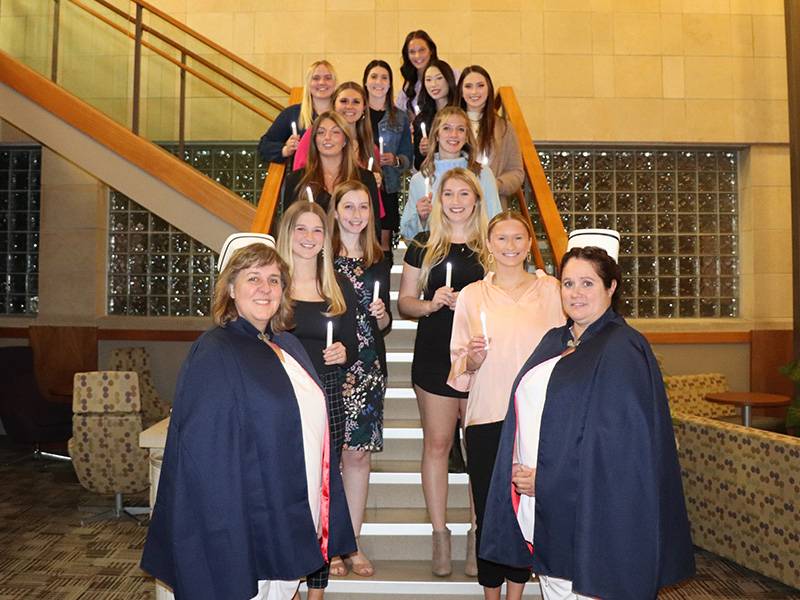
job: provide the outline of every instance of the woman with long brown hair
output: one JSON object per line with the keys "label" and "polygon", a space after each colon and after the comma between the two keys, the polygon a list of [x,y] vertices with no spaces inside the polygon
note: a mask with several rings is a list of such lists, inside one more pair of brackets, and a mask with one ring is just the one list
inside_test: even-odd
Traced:
{"label": "woman with long brown hair", "polygon": [[358,166],[353,151],[354,142],[349,125],[342,116],[333,111],[328,111],[318,117],[311,128],[310,137],[313,141],[309,146],[308,160],[303,169],[292,172],[285,177],[282,193],[281,204],[284,211],[293,202],[298,200],[309,201],[309,190],[314,201],[326,211],[333,191],[339,183],[353,179],[361,181],[368,188],[375,215],[375,221],[379,227],[380,220],[379,197],[377,185],[373,173]]}
{"label": "woman with long brown hair", "polygon": [[495,176],[498,190],[505,209],[509,206],[509,197],[517,193],[522,185],[524,178],[523,162],[517,137],[509,121],[497,112],[497,100],[493,83],[489,74],[484,68],[478,65],[470,65],[462,71],[458,84],[459,95],[461,99],[461,107],[467,112],[472,130],[476,139],[476,151],[481,158],[485,157]]}

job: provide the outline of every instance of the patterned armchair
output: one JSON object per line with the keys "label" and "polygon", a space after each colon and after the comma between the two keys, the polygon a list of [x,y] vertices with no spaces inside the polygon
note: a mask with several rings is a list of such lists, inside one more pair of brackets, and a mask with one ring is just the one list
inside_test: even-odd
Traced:
{"label": "patterned armchair", "polygon": [[134,372],[95,371],[75,374],[73,394],[73,436],[67,444],[78,479],[85,488],[95,493],[115,495],[115,508],[91,519],[128,516],[143,514],[146,510],[123,508],[122,495],[145,490],[149,484],[148,458],[147,451],[139,447],[138,438],[142,428],[138,375]]}
{"label": "patterned armchair", "polygon": [[677,411],[704,417],[714,418],[735,416],[738,422],[740,413],[739,409],[733,406],[715,403],[705,400],[705,395],[714,392],[728,391],[727,381],[724,375],[720,373],[703,373],[701,374],[666,376],[664,382],[669,402],[671,414]]}
{"label": "patterned armchair", "polygon": [[150,357],[146,349],[142,347],[127,347],[113,350],[110,359],[110,370],[117,371],[135,371],[139,377],[140,395],[142,407],[142,419],[144,430],[170,415],[170,406],[162,401],[152,382],[150,367]]}
{"label": "patterned armchair", "polygon": [[672,416],[679,449],[679,457],[693,543],[698,546],[793,587],[800,588],[800,563],[798,556],[800,533],[800,483],[797,476],[800,471],[800,439],[793,437],[675,411]]}

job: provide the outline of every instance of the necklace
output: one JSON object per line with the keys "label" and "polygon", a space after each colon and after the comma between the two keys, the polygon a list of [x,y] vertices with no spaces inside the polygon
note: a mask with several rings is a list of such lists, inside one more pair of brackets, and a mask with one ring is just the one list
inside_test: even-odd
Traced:
{"label": "necklace", "polygon": [[511,292],[515,290],[526,283],[529,278],[525,276],[523,276],[520,281],[515,284],[511,286],[504,286],[497,283],[497,287],[498,287],[506,292]]}
{"label": "necklace", "polygon": [[574,330],[571,328],[568,330],[570,331],[571,339],[567,341],[567,347],[572,348],[576,348],[580,345],[581,341],[580,337],[576,339],[574,334]]}

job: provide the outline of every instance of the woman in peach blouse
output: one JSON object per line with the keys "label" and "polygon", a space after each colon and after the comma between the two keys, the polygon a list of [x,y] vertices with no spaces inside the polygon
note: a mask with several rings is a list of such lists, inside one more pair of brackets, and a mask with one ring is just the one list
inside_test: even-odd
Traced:
{"label": "woman in peach blouse", "polygon": [[[471,284],[463,289],[457,300],[451,339],[451,370],[447,384],[458,390],[469,392],[465,421],[466,431],[467,469],[469,473],[477,526],[474,530],[479,550],[484,509],[502,426],[507,410],[512,383],[527,358],[548,330],[565,324],[558,280],[539,270],[534,274],[528,272],[525,265],[532,238],[531,225],[520,213],[510,210],[498,214],[489,222],[488,235],[490,270],[484,279]],[[499,599],[502,582],[508,580],[507,599],[521,598],[525,583],[530,577],[530,570],[511,567],[478,559],[478,577],[486,599]]]}

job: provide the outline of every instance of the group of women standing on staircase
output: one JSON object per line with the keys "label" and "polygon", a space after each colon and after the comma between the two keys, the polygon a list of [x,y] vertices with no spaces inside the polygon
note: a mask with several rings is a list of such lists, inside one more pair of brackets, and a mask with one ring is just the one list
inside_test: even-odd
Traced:
{"label": "group of women standing on staircase", "polygon": [[[330,574],[371,576],[375,569],[358,542],[367,499],[371,453],[383,449],[383,404],[388,373],[383,335],[390,329],[389,288],[392,236],[398,229],[407,241],[398,301],[399,313],[419,320],[411,372],[423,429],[422,486],[432,527],[432,571],[441,577],[451,573],[450,532],[447,527],[448,457],[457,421],[464,424],[472,510],[465,571],[478,577],[487,599],[499,599],[502,584],[507,582],[507,598],[519,599],[534,567],[541,573],[545,599],[584,598],[579,591],[610,598],[651,598],[660,586],[686,575],[691,566],[662,551],[670,543],[686,553],[688,533],[668,420],[656,388],[656,409],[632,451],[646,455],[639,463],[622,440],[604,446],[603,432],[625,433],[610,413],[596,410],[583,394],[606,396],[620,386],[595,386],[592,373],[614,374],[602,354],[608,344],[622,344],[620,370],[654,369],[648,347],[613,313],[612,300],[621,280],[612,252],[575,249],[561,263],[564,286],[543,271],[529,272],[529,250],[534,238],[529,221],[508,206],[524,179],[519,147],[512,126],[500,114],[490,73],[475,64],[459,73],[439,58],[435,42],[423,31],[412,31],[403,44],[402,86],[395,102],[392,67],[375,59],[365,67],[361,82],[338,83],[333,66],[323,59],[309,67],[301,103],[283,110],[258,145],[265,161],[284,161],[294,168],[284,181],[276,244],[269,235],[221,252],[218,327],[195,344],[180,385],[206,399],[202,414],[190,411],[191,394],[184,394],[173,416],[160,491],[142,565],[175,587],[176,597],[285,600],[297,594],[298,577],[306,576],[309,598],[322,598]],[[214,456],[215,475],[237,488],[221,490],[234,506],[218,502],[219,483],[198,481],[194,461],[216,453],[214,423],[224,413],[228,428],[248,428],[248,412],[268,423],[256,398],[273,394],[277,384],[290,405],[280,423],[300,431],[269,431],[302,438],[303,444],[260,446],[240,431],[234,451],[245,473],[239,480],[224,471],[224,460]],[[220,510],[246,511],[231,534],[221,530],[200,541],[192,530],[193,501],[200,503],[209,528]],[[615,485],[624,491],[613,496],[612,507],[637,513],[622,520],[624,532],[591,521],[609,516],[578,505]],[[581,459],[605,452],[605,458],[625,461],[635,475],[619,480],[575,465]],[[550,377],[578,409],[551,409],[570,421],[565,439],[558,438],[558,422],[543,409],[551,399]],[[271,470],[285,478],[287,466],[305,464],[306,484],[264,489]],[[290,384],[251,372],[260,351],[282,363]],[[638,513],[627,499],[651,465],[658,470]],[[253,513],[266,513],[281,534],[273,545],[259,536]],[[304,542],[296,566],[286,559],[286,540],[295,535]],[[203,355],[210,343],[217,361],[227,362],[224,385]],[[400,219],[401,174],[413,168],[408,197]],[[228,386],[250,398],[243,406],[237,391],[224,394],[222,412],[210,396]],[[564,456],[572,461],[559,466],[537,464],[537,447],[556,463]],[[553,523],[591,538],[560,539]],[[635,408],[621,406],[626,425],[641,424]],[[617,551],[630,544],[624,558],[601,556],[604,542]],[[197,456],[189,452],[200,432],[208,437]],[[247,353],[225,355],[229,345],[247,344]],[[196,545],[185,555],[175,551],[182,539]],[[255,456],[261,480],[245,472]],[[656,529],[635,536],[657,514]],[[527,372],[545,373],[544,383],[527,379]],[[214,564],[218,556],[231,569],[222,573]],[[647,447],[656,438],[663,455]],[[324,401],[327,424],[317,418]],[[230,556],[241,556],[246,565],[236,565]],[[623,398],[643,391],[622,389]],[[558,509],[563,494],[566,518]],[[601,424],[585,420],[590,412]]]}

